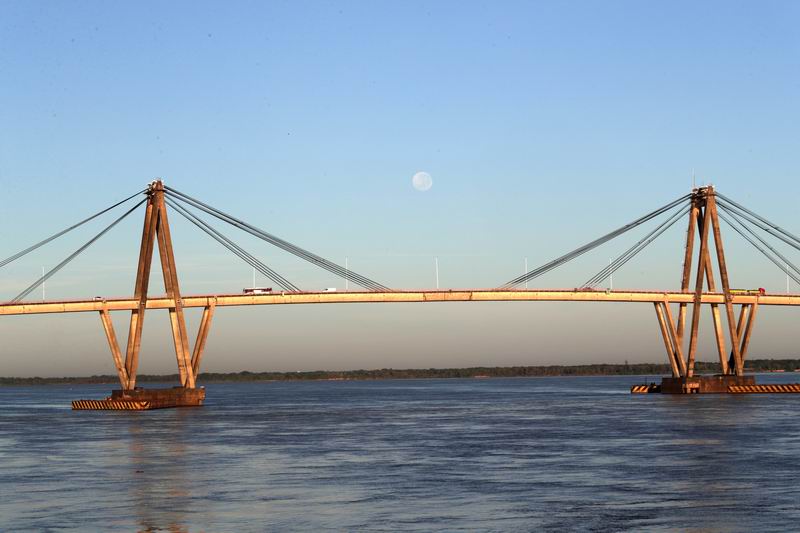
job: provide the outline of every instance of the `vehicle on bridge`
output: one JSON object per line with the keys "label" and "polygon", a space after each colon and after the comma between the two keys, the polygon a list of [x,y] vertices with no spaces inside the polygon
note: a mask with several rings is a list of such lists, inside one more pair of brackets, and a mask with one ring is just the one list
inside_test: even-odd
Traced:
{"label": "vehicle on bridge", "polygon": [[243,291],[244,294],[249,295],[272,294],[273,289],[270,287],[254,287],[250,288],[244,288]]}
{"label": "vehicle on bridge", "polygon": [[736,295],[747,295],[762,296],[766,294],[765,288],[759,288],[757,289],[730,289],[729,293]]}

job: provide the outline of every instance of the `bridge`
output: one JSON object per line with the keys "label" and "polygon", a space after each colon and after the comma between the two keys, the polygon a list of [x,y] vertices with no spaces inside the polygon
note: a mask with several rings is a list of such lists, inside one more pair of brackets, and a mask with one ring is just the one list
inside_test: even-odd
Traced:
{"label": "bridge", "polygon": [[[800,251],[800,238],[717,191],[711,186],[701,187],[496,288],[476,290],[392,290],[386,286],[291,243],[157,180],[137,193],[1,261],[1,268],[87,223],[138,198],[142,198],[62,262],[27,287],[9,302],[0,303],[0,315],[94,312],[100,316],[121,386],[107,401],[76,401],[75,408],[146,408],[201,404],[205,393],[196,384],[214,313],[218,307],[264,305],[367,303],[530,301],[616,302],[652,304],[672,375],[657,386],[635,388],[634,392],[800,392],[800,386],[775,390],[759,389],[752,377],[744,375],[744,366],[759,306],[799,306],[800,295],[765,294],[763,290],[743,290],[730,287],[720,219],[794,280],[800,283],[800,270],[769,241],[771,237]],[[64,301],[27,301],[26,297],[142,205],[144,218],[133,297],[108,299],[98,298]],[[226,249],[273,281],[282,290],[264,294],[239,294],[183,295],[180,291],[167,208],[192,223]],[[599,285],[681,219],[687,221],[680,291],[628,291],[600,289]],[[363,290],[342,292],[306,292],[255,257],[203,218],[203,213],[360,286]],[[175,391],[145,391],[135,386],[146,310],[168,309],[180,382]],[[581,286],[571,290],[527,289],[523,285],[650,221],[663,219],[657,226]],[[715,376],[695,376],[701,308],[710,308],[721,372]],[[166,295],[153,297],[148,294],[151,266],[156,245],[158,249]],[[124,351],[120,346],[110,313],[131,312],[128,336]],[[204,309],[195,341],[190,345],[184,314],[184,308]]]}

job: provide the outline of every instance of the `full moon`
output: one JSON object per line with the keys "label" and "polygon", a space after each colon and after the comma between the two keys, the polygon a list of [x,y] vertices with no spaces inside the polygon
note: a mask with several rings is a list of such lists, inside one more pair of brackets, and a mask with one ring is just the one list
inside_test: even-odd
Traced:
{"label": "full moon", "polygon": [[415,189],[419,191],[425,191],[429,190],[432,186],[433,182],[431,176],[426,172],[420,171],[415,174],[412,178],[412,184]]}

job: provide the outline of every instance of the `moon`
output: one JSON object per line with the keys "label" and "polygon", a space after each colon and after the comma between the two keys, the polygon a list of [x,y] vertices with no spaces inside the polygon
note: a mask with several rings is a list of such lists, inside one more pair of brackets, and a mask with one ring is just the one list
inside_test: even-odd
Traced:
{"label": "moon", "polygon": [[414,174],[412,178],[412,184],[415,189],[422,192],[427,191],[431,188],[433,183],[432,178],[427,172],[421,171]]}

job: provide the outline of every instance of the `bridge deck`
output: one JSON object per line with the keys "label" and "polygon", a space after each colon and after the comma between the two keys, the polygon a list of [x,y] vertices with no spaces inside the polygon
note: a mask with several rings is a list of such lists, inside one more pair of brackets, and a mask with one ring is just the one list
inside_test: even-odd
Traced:
{"label": "bridge deck", "polygon": [[[689,303],[693,302],[693,294],[680,292],[584,290],[505,290],[483,289],[469,290],[455,289],[381,292],[278,292],[260,295],[227,294],[182,296],[183,307],[190,308],[205,307],[213,303],[219,306],[272,305],[344,303],[385,303],[527,301],[635,302],[651,303],[656,302]],[[50,301],[0,304],[0,315],[17,315],[101,311],[134,310],[139,305],[134,298],[113,298],[64,301]],[[749,304],[791,306],[800,305],[800,295],[732,295],[732,304]],[[152,297],[147,299],[147,309],[167,309],[174,306],[174,301],[166,297]],[[720,293],[703,293],[702,303],[724,304],[724,296]]]}

